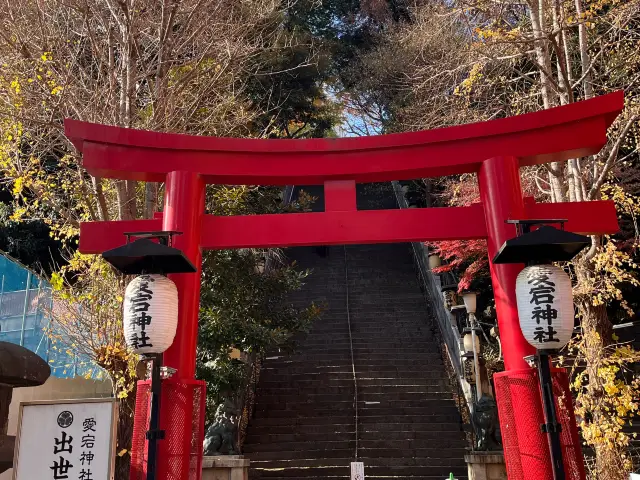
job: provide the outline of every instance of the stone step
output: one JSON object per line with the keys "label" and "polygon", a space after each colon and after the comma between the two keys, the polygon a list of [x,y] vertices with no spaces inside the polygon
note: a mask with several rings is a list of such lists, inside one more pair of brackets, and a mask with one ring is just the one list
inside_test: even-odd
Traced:
{"label": "stone step", "polygon": [[[351,402],[355,393],[353,388],[327,389],[318,388],[319,392],[299,391],[284,391],[277,389],[267,391],[263,390],[258,392],[258,404],[286,403],[284,404],[295,403],[298,399],[300,403],[308,404],[312,403],[318,406],[344,401]],[[418,402],[434,400],[438,401],[444,398],[451,398],[451,391],[440,386],[432,387],[412,387],[406,391],[367,391],[358,387],[358,401],[363,402],[380,402],[384,403],[409,401]]]}
{"label": "stone step", "polygon": [[[309,411],[315,409],[319,412],[333,408],[337,411],[344,411],[353,408],[353,398],[347,395],[338,397],[334,395],[328,395],[321,400],[310,396],[302,398],[296,396],[277,399],[269,399],[264,401],[258,397],[256,405],[256,411],[262,411],[269,410],[275,412],[279,410],[288,410],[292,412]],[[448,399],[451,394],[436,396],[432,394],[428,396],[415,395],[410,398],[398,399],[387,396],[371,396],[366,399],[358,394],[358,411],[365,413],[371,410],[394,407],[400,411],[413,408],[439,408],[444,399]]]}
{"label": "stone step", "polygon": [[[311,450],[329,451],[336,450],[342,450],[355,448],[355,439],[350,440],[346,439],[331,439],[333,440],[296,441],[272,443],[266,443],[262,442],[258,444],[248,443],[244,445],[244,452],[248,454],[254,452],[265,452],[269,451],[282,453],[282,458],[286,458],[290,452],[307,452]],[[413,450],[434,447],[434,439],[403,439],[390,442],[384,439],[359,440],[358,445],[359,449],[383,449],[392,447],[401,450]],[[447,454],[446,450],[459,446],[461,437],[450,438],[438,440],[437,445],[443,451],[438,456]]]}
{"label": "stone step", "polygon": [[[424,352],[433,353],[438,346],[435,342],[430,341],[420,342],[403,342],[401,337],[397,339],[390,339],[384,342],[378,342],[372,346],[372,342],[362,341],[353,343],[353,349],[354,353],[375,353],[380,352],[388,354],[395,353],[400,349],[407,352],[414,353]],[[305,342],[305,351],[350,352],[351,348],[349,342],[333,342],[327,341],[327,343],[319,342],[311,344]]]}
{"label": "stone step", "polygon": [[[425,423],[431,423],[435,424],[444,423],[450,423],[454,429],[461,423],[461,418],[456,408],[451,410],[449,413],[432,413],[424,415],[387,415],[383,416],[369,415],[359,415],[359,426],[366,428],[371,425],[374,426],[413,424],[418,425]],[[251,420],[251,429],[256,428],[264,428],[268,429],[274,427],[290,428],[294,426],[301,428],[314,426],[331,427],[334,425],[354,425],[354,415],[344,415],[340,416],[336,415],[328,419],[322,416],[294,417],[258,417]]]}
{"label": "stone step", "polygon": [[[347,365],[322,367],[305,365],[271,367],[265,366],[261,374],[261,380],[270,381],[281,381],[318,378],[342,378],[344,377],[353,378],[353,372],[351,364]],[[404,366],[388,365],[356,365],[356,372],[357,378],[404,379],[433,378],[442,378],[445,374],[444,369],[437,365],[438,368],[425,368],[424,364],[418,368],[410,369]]]}
{"label": "stone step", "polygon": [[[401,475],[399,478],[438,478],[441,480],[453,472],[455,476],[466,475],[466,466],[461,466],[449,467],[437,465],[431,466],[370,467],[365,468],[365,478],[382,478],[397,477]],[[316,467],[312,468],[304,467],[298,468],[294,467],[290,468],[269,470],[267,469],[252,469],[252,478],[324,478],[340,478],[344,479],[349,478],[350,472],[349,466],[333,466],[331,467]]]}
{"label": "stone step", "polygon": [[[358,355],[354,356],[353,361],[356,367],[379,366],[392,366],[397,367],[401,366],[432,365],[442,365],[442,358],[439,354],[422,352],[413,355],[409,354],[404,354],[391,357],[383,354]],[[307,366],[314,367],[329,367],[337,365],[352,365],[352,360],[351,356],[348,352],[343,354],[330,354],[322,353],[291,357],[265,362],[265,368]]]}
{"label": "stone step", "polygon": [[[444,451],[443,448],[434,446],[421,448],[412,448],[404,450],[391,445],[381,448],[364,448],[359,445],[358,457],[362,459],[390,459],[397,460],[401,459],[428,458],[445,459],[464,463],[464,455],[469,451],[465,448],[451,446]],[[320,450],[312,448],[305,450],[283,452],[276,450],[268,451],[260,450],[252,452],[245,451],[246,456],[253,461],[274,461],[282,459],[288,460],[349,458],[353,459],[355,450],[355,440],[345,448],[327,449]]]}
{"label": "stone step", "polygon": [[[371,450],[366,451],[359,451],[358,457],[358,461],[362,461],[365,465],[365,471],[368,467],[401,466],[420,466],[424,465],[435,466],[452,466],[452,458],[428,457],[417,457],[407,458],[401,457],[387,458],[383,458],[373,455],[368,457],[362,456]],[[351,456],[342,458],[325,459],[321,458],[299,459],[275,460],[262,460],[251,458],[251,466],[255,468],[281,468],[302,467],[350,465],[353,460],[353,451]],[[460,466],[458,462],[453,462],[456,466]]]}
{"label": "stone step", "polygon": [[[368,389],[392,387],[427,386],[435,386],[433,385],[445,386],[449,386],[449,380],[445,378],[415,378],[411,379],[374,377],[374,378],[362,376],[356,373],[358,388]],[[353,385],[353,378],[345,376],[326,377],[320,381],[317,379],[305,379],[272,381],[270,380],[261,381],[258,390],[264,389],[269,390],[279,388],[297,389],[304,390],[308,388],[312,388],[319,385],[345,388]]]}
{"label": "stone step", "polygon": [[[361,334],[368,336],[387,329],[391,332],[414,331],[432,332],[431,324],[427,319],[424,311],[417,309],[407,310],[403,308],[401,313],[392,308],[385,310],[366,308],[368,309],[349,309],[351,328],[351,336]],[[310,335],[321,335],[349,333],[349,323],[346,318],[347,312],[345,308],[344,313],[335,313],[331,310],[325,310],[326,314],[339,316],[340,320],[325,320],[313,327]]]}
{"label": "stone step", "polygon": [[[344,402],[339,406],[320,408],[314,407],[313,405],[284,408],[276,408],[256,405],[256,416],[265,414],[272,418],[284,417],[288,417],[292,418],[313,416],[329,418],[334,415],[341,416],[345,414],[351,414],[355,412],[352,405],[350,407],[348,402]],[[454,406],[443,405],[443,402],[437,401],[432,401],[433,405],[421,407],[416,406],[404,407],[400,407],[397,405],[370,405],[359,409],[358,413],[360,418],[368,416],[373,416],[378,417],[390,415],[423,416],[433,413],[450,414],[458,411]]]}
{"label": "stone step", "polygon": [[[355,417],[347,418],[341,424],[334,418],[328,423],[305,425],[294,424],[280,425],[267,425],[259,426],[255,424],[252,425],[251,434],[288,434],[292,433],[301,434],[350,434],[355,432]],[[359,422],[358,427],[359,432],[369,432],[373,433],[378,432],[382,435],[386,435],[389,432],[422,432],[426,431],[449,432],[460,432],[464,425],[459,423],[460,419],[452,416],[444,422],[439,421],[419,423],[415,422],[381,423],[383,422],[369,423]]]}
{"label": "stone step", "polygon": [[[454,440],[459,440],[464,433],[460,431],[442,431],[429,429],[421,431],[389,431],[381,432],[363,429],[364,430],[358,430],[358,438],[359,442],[375,441],[406,441],[427,440],[431,441]],[[252,433],[246,437],[246,444],[258,444],[266,442],[288,443],[289,442],[321,442],[330,441],[336,438],[355,438],[355,431],[338,432],[340,433],[331,432],[311,433],[307,432],[295,433]]]}
{"label": "stone step", "polygon": [[[274,382],[264,383],[256,390],[257,395],[303,395],[326,394],[332,393],[337,394],[343,393],[347,391],[353,392],[355,383],[351,380],[340,380],[339,383],[326,381],[324,382],[314,382],[302,384]],[[443,380],[435,380],[430,383],[425,382],[399,381],[398,380],[388,381],[384,384],[373,384],[363,379],[358,379],[357,383],[359,392],[387,394],[392,393],[425,393],[444,390],[449,392],[449,386],[447,381]]]}
{"label": "stone step", "polygon": [[[401,366],[430,365],[442,365],[442,358],[438,353],[422,353],[412,354],[397,354],[392,357],[382,354],[374,354],[358,356],[354,358],[357,367],[374,366],[392,366],[396,367]],[[285,359],[271,360],[265,363],[265,367],[314,366],[318,367],[329,366],[346,363],[351,365],[351,356],[348,354],[319,354],[315,355],[308,354],[292,356]]]}
{"label": "stone step", "polygon": [[[389,350],[395,351],[399,349],[406,349],[410,351],[419,351],[436,352],[439,347],[435,341],[412,342],[403,341],[403,337],[387,337],[386,341],[380,341],[373,338],[369,339],[358,339],[353,341],[354,352]],[[305,349],[314,351],[323,349],[341,351],[350,351],[350,345],[348,341],[343,342],[339,342],[334,338],[327,338],[326,341],[319,341],[310,342],[303,340]]]}

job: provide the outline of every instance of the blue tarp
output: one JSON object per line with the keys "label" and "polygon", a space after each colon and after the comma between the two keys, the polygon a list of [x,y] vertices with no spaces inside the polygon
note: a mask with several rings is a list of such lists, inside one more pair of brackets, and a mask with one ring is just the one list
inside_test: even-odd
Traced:
{"label": "blue tarp", "polygon": [[94,376],[98,369],[88,361],[80,359],[73,354],[63,342],[57,341],[52,341],[48,332],[51,326],[47,312],[51,310],[52,301],[51,286],[47,281],[32,272],[20,263],[5,255],[0,252],[0,340],[21,345],[38,354],[50,364],[54,376],[64,378],[89,375]]}

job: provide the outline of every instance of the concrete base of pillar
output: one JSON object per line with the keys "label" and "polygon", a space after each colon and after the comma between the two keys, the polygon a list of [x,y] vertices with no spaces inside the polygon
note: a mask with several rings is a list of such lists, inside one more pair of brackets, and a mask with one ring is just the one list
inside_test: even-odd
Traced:
{"label": "concrete base of pillar", "polygon": [[495,452],[472,452],[464,457],[468,465],[468,476],[469,480],[507,480],[506,468],[503,454]]}
{"label": "concrete base of pillar", "polygon": [[203,457],[203,467],[202,480],[248,480],[248,470],[250,461],[242,456],[234,455],[225,455],[221,456],[207,456]]}

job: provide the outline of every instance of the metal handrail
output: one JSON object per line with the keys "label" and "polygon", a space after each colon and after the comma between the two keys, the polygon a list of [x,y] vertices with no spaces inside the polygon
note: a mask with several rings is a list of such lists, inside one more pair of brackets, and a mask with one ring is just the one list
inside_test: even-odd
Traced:
{"label": "metal handrail", "polygon": [[355,359],[353,346],[352,329],[350,310],[349,282],[348,269],[348,258],[346,245],[343,245],[345,272],[345,282],[346,304],[347,320],[349,335],[349,339],[352,373],[353,377],[354,389],[355,435],[355,449],[354,460],[358,461],[359,435],[358,394],[358,385],[355,364]]}
{"label": "metal handrail", "polygon": [[[411,242],[415,262],[423,284],[425,294],[432,307],[433,314],[444,342],[449,360],[455,372],[469,411],[473,411],[473,390],[465,378],[461,358],[462,332],[460,332],[456,321],[452,314],[448,313],[444,305],[443,299],[440,288],[440,279],[429,269],[423,243],[417,242]],[[393,188],[399,208],[409,208],[402,187],[398,181],[392,181]]]}

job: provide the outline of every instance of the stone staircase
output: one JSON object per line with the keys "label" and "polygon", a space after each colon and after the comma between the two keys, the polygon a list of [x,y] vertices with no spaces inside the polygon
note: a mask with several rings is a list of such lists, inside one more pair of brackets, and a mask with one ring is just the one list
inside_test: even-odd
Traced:
{"label": "stone staircase", "polygon": [[[243,452],[251,461],[251,479],[348,479],[357,448],[358,460],[364,462],[366,479],[446,479],[451,471],[457,479],[466,479],[466,465],[463,458],[467,446],[458,411],[450,390],[438,345],[425,314],[425,305],[415,273],[409,244],[290,249],[287,254],[302,267],[314,269],[303,290],[297,293],[294,301],[307,304],[311,301],[324,305],[325,311],[308,334],[300,336],[296,354],[289,355],[274,353],[265,360],[258,388],[255,414],[250,423]],[[357,423],[353,368],[357,382]],[[353,366],[350,346],[349,322],[353,341]]]}

